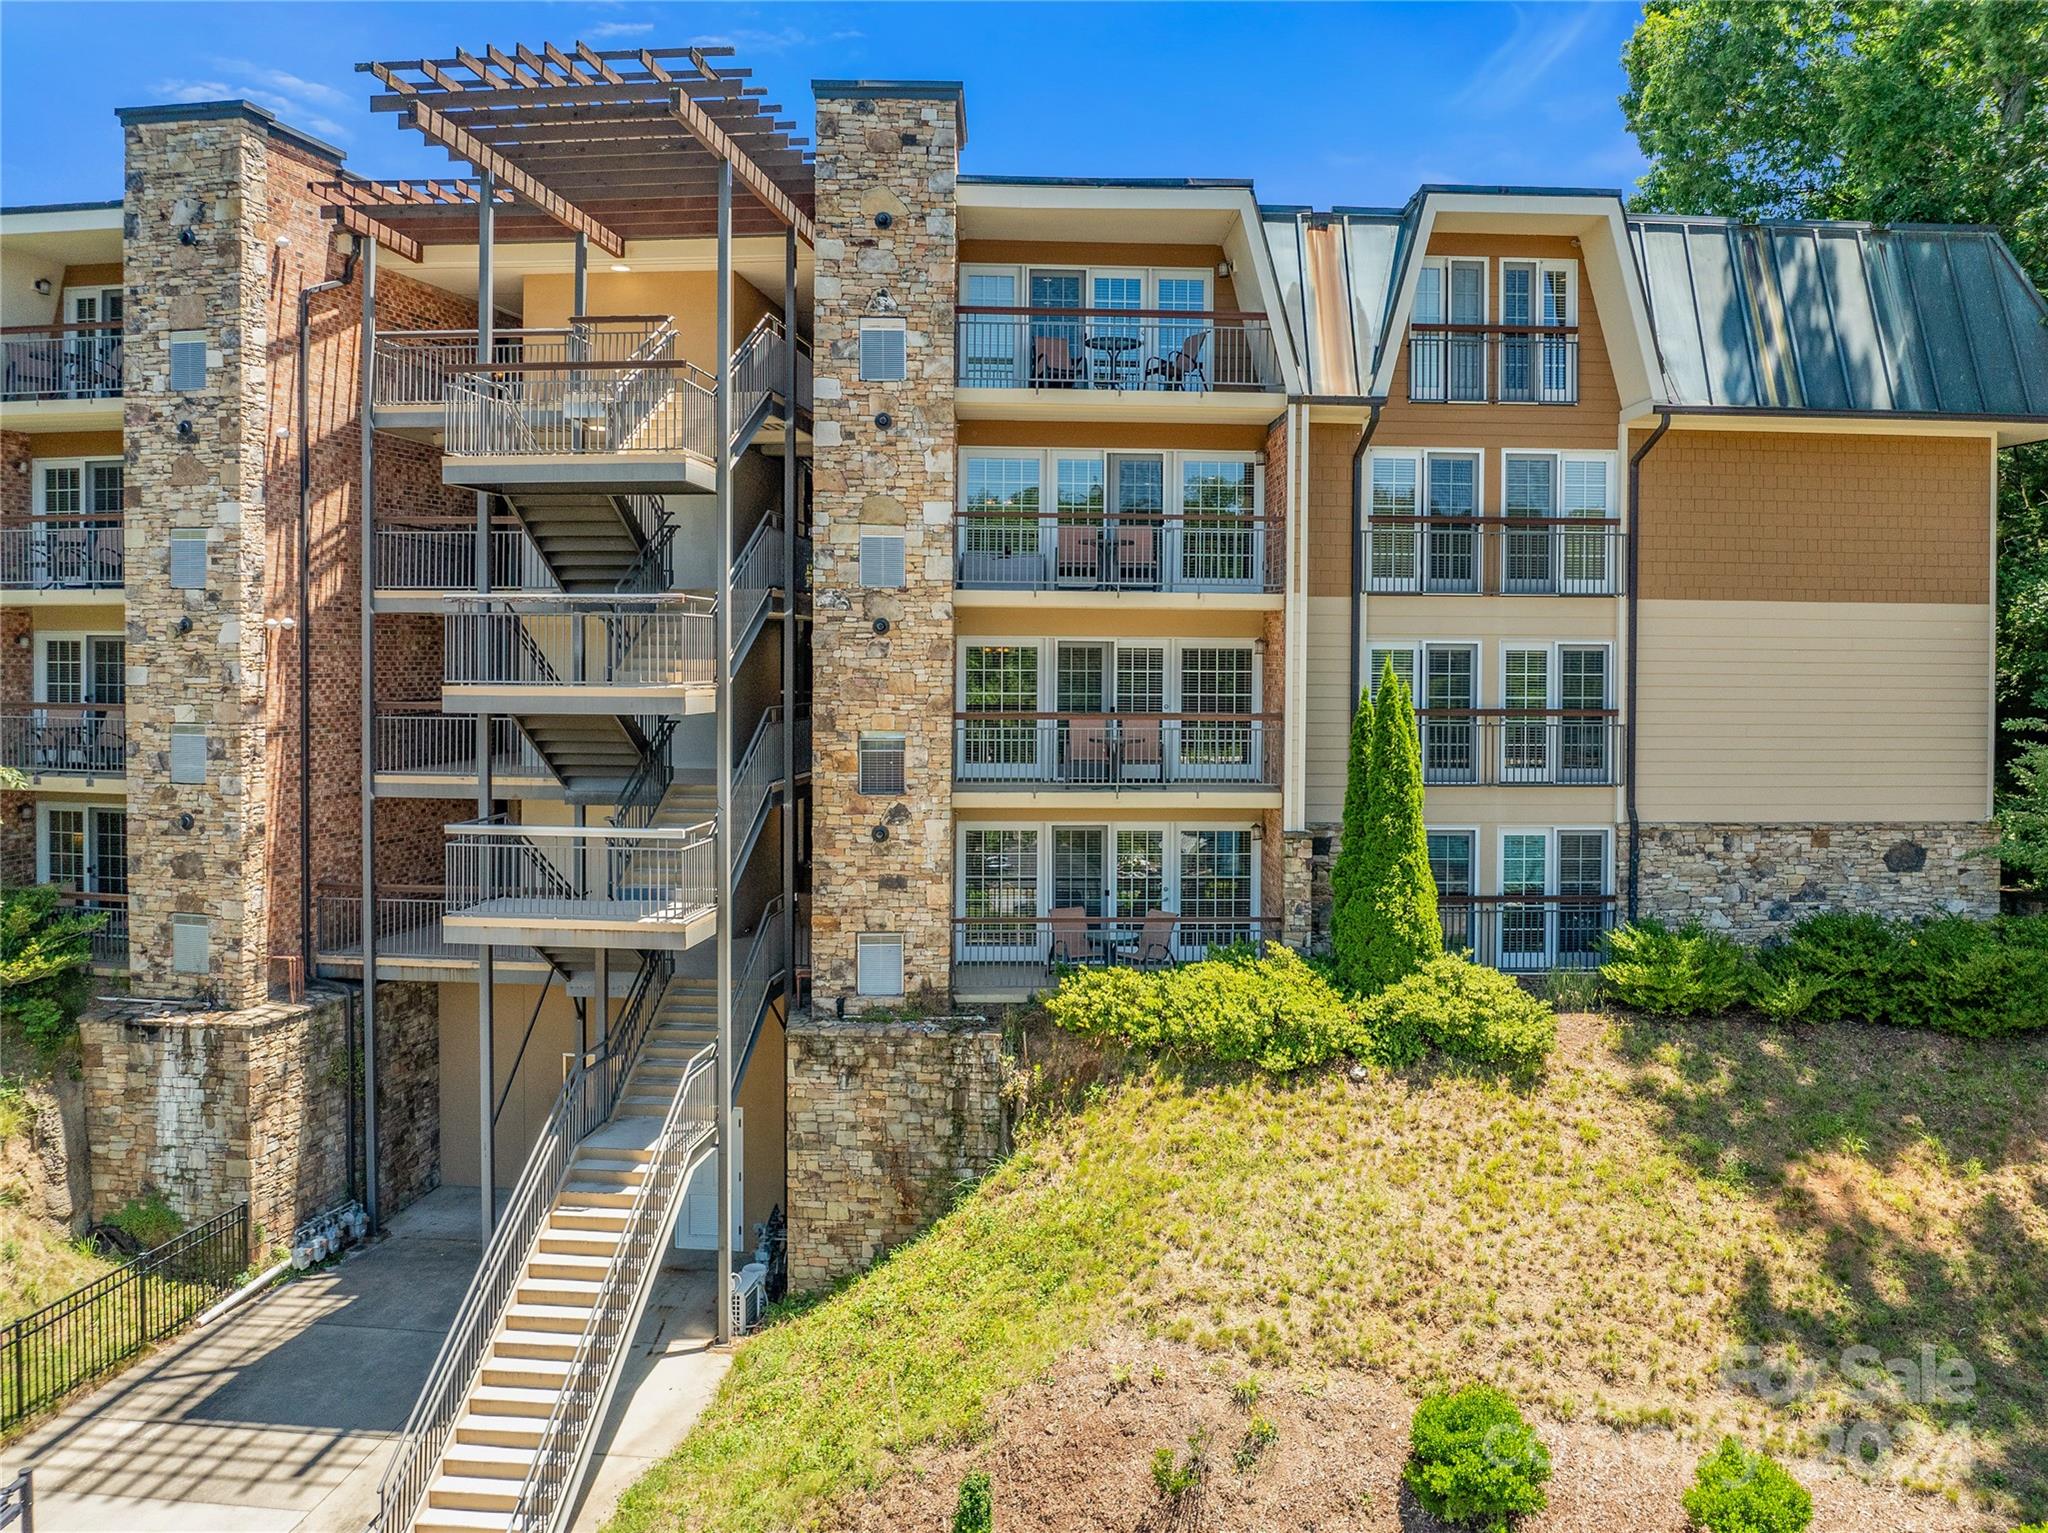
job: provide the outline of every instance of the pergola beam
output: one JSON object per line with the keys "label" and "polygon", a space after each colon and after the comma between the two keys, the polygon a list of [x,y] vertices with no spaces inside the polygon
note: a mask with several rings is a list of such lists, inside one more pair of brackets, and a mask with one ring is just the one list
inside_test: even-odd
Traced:
{"label": "pergola beam", "polygon": [[672,108],[678,120],[710,153],[731,165],[735,176],[756,199],[772,211],[807,243],[815,243],[812,222],[766,173],[680,86],[672,96]]}
{"label": "pergola beam", "polygon": [[323,214],[354,235],[372,239],[380,246],[408,261],[417,263],[422,259],[423,249],[418,241],[368,216],[354,206],[329,204],[323,208]]}
{"label": "pergola beam", "polygon": [[558,194],[503,155],[422,102],[413,101],[404,120],[428,138],[480,170],[488,172],[521,199],[546,213],[567,228],[586,235],[591,242],[616,259],[625,254],[624,241],[618,234]]}

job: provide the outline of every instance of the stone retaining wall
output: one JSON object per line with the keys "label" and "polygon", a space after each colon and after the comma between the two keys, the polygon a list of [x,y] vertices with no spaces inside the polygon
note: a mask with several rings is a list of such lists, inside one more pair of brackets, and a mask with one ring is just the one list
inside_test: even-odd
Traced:
{"label": "stone retaining wall", "polygon": [[790,1281],[796,1291],[812,1290],[865,1265],[920,1230],[947,1205],[958,1182],[986,1173],[1005,1150],[1006,1131],[1000,1093],[1007,1068],[999,1029],[982,1022],[960,1023],[820,1019],[799,1015],[787,1029],[787,1162]]}

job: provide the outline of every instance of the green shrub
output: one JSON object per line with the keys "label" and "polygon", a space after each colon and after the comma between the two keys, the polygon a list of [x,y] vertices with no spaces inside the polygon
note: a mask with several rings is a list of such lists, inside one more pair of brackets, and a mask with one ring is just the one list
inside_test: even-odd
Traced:
{"label": "green shrub", "polygon": [[1683,1494],[1683,1507],[1694,1524],[1706,1533],[1804,1533],[1812,1521],[1812,1498],[1786,1470],[1766,1454],[1746,1452],[1733,1437],[1724,1437],[1718,1448],[1699,1463],[1694,1487]]}
{"label": "green shrub", "polygon": [[1490,1533],[1504,1533],[1510,1517],[1543,1510],[1547,1500],[1541,1486],[1551,1475],[1550,1455],[1507,1396],[1491,1387],[1474,1385],[1452,1392],[1440,1392],[1425,1399],[1415,1412],[1410,1435],[1410,1455],[1402,1476],[1426,1511],[1439,1520],[1475,1524]]}
{"label": "green shrub", "polygon": [[1500,972],[1451,954],[1434,959],[1414,974],[1361,1003],[1361,1016],[1376,1057],[1389,1064],[1409,1062],[1427,1045],[1463,1062],[1520,1073],[1539,1067],[1556,1043],[1556,1017],[1552,1007]]}
{"label": "green shrub", "polygon": [[990,1476],[984,1472],[974,1472],[965,1477],[960,1487],[952,1525],[952,1533],[993,1533],[992,1491]]}
{"label": "green shrub", "polygon": [[1607,993],[1622,1006],[1638,1011],[1675,1016],[1717,1016],[1737,1007],[1747,996],[1744,951],[1732,939],[1689,924],[1675,931],[1654,920],[1640,920],[1613,930],[1604,936],[1605,958],[1599,971]]}
{"label": "green shrub", "polygon": [[1806,918],[1756,954],[1750,988],[1759,1007],[1775,1018],[1823,1021],[1863,1021],[1907,1027],[1926,1027],[1970,1037],[1993,1037],[2048,1026],[2048,920],[2009,918],[1983,921],[1954,916],[1920,923],[1889,921],[1870,915],[1824,914]]}
{"label": "green shrub", "polygon": [[1143,1049],[1198,1055],[1221,1062],[1251,1064],[1280,1073],[1366,1052],[1367,1038],[1353,1005],[1295,952],[1276,944],[1252,960],[1211,959],[1163,970],[1091,969],[1068,973],[1044,1005],[1057,1026],[1099,1042],[1117,1042]]}
{"label": "green shrub", "polygon": [[106,921],[105,914],[82,914],[63,907],[55,887],[35,886],[0,892],[0,1017],[46,1057],[76,1037],[76,1019],[87,998],[91,937]]}
{"label": "green shrub", "polygon": [[1434,876],[1429,861],[1424,816],[1424,787],[1416,717],[1411,694],[1387,661],[1374,705],[1370,784],[1367,800],[1366,844],[1353,897],[1365,906],[1363,941],[1355,962],[1344,970],[1348,984],[1367,995],[1404,978],[1444,952]]}
{"label": "green shrub", "polygon": [[167,1203],[160,1192],[150,1192],[139,1198],[130,1200],[107,1218],[106,1223],[120,1229],[134,1239],[143,1250],[147,1251],[177,1236],[184,1228],[183,1220]]}

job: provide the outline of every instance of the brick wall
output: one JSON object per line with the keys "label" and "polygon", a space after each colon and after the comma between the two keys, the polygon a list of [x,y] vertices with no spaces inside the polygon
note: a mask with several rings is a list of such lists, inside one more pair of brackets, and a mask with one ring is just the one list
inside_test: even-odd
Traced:
{"label": "brick wall", "polygon": [[983,1024],[836,1021],[800,1016],[786,1032],[790,1283],[797,1292],[815,1289],[872,1261],[914,1234],[949,1204],[959,1182],[988,1171],[1006,1148],[1000,1095],[1006,1068],[999,1030]]}
{"label": "brick wall", "polygon": [[[822,1006],[853,994],[857,935],[864,930],[903,934],[905,985],[912,990],[950,986],[953,614],[955,201],[958,135],[952,99],[819,99],[816,219],[814,537],[813,989]],[[893,807],[856,796],[857,739],[866,730],[900,731],[906,735],[906,792]],[[897,383],[862,383],[858,376],[858,322],[871,311],[902,315],[908,326],[907,379]],[[858,548],[862,527],[904,533],[907,583],[902,590],[870,591],[858,587]],[[889,839],[877,843],[870,833],[886,817]]]}
{"label": "brick wall", "polygon": [[385,982],[377,987],[377,1095],[380,1153],[380,1214],[386,1218],[440,1184],[438,985]]}
{"label": "brick wall", "polygon": [[1639,592],[1644,599],[1931,603],[1988,603],[1992,454],[1983,440],[1675,430],[1664,437],[1643,462]]}

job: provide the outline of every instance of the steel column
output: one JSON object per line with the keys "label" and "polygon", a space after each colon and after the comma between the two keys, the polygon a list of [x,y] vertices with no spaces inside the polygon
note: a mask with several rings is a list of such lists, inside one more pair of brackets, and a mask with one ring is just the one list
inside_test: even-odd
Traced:
{"label": "steel column", "polygon": [[715,764],[717,812],[714,831],[717,886],[716,963],[716,1154],[718,1238],[715,1290],[718,1342],[732,1341],[731,1299],[733,1274],[732,1199],[733,1055],[733,882],[730,857],[733,761],[731,579],[735,551],[731,449],[732,315],[732,167],[722,159],[718,172],[718,196],[715,345],[718,371],[714,410],[714,435],[716,446],[717,555]]}
{"label": "steel column", "polygon": [[[489,943],[480,944],[478,962],[478,1060],[480,1115],[479,1153],[482,1239],[487,1247],[495,1225],[494,1080],[493,947]],[[481,170],[479,183],[478,318],[478,362],[487,366],[494,357],[493,269],[495,209],[495,177],[487,170]],[[491,773],[491,717],[480,713],[475,721],[478,782],[477,819],[488,820],[493,812]],[[491,588],[490,532],[491,496],[483,491],[476,495],[477,531],[476,584],[479,594],[488,594]]]}
{"label": "steel column", "polygon": [[798,544],[797,439],[798,422],[797,239],[793,225],[786,233],[783,308],[785,335],[784,420],[784,457],[782,483],[785,607],[781,653],[783,725],[782,738],[781,873],[785,1014],[794,1006],[796,953],[795,832],[797,701],[796,669],[799,586]]}
{"label": "steel column", "polygon": [[361,888],[359,910],[362,963],[362,1032],[365,1211],[372,1234],[381,1228],[381,1202],[378,1185],[377,1063],[376,1059],[377,927],[374,899],[376,881],[374,793],[375,663],[373,609],[375,546],[374,441],[373,437],[376,241],[367,240],[362,257],[362,275],[359,398],[360,433],[359,544],[359,751],[360,789],[359,820]]}
{"label": "steel column", "polygon": [[587,313],[588,291],[588,235],[578,230],[574,240],[574,266],[573,289],[571,312],[572,316],[582,316]]}

